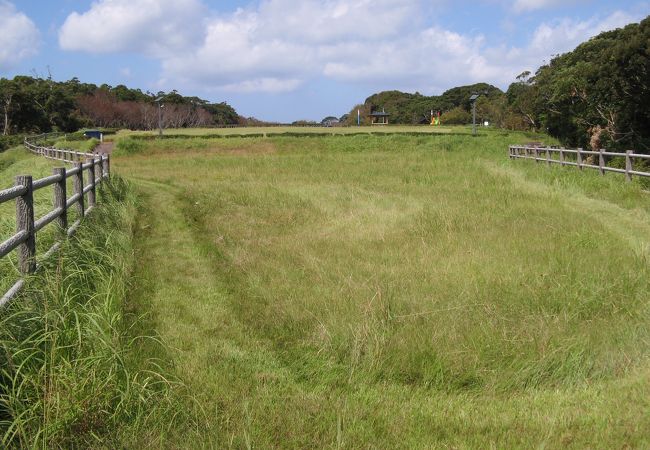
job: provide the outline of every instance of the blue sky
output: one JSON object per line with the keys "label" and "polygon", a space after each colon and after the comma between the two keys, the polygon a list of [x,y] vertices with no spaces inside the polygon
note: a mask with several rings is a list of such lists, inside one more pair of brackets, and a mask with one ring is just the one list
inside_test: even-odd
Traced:
{"label": "blue sky", "polygon": [[77,77],[84,82],[122,84],[154,92],[175,89],[186,95],[196,95],[214,102],[227,101],[241,114],[267,120],[288,121],[300,119],[319,120],[328,115],[341,115],[376,91],[394,89],[433,95],[455,86],[484,81],[505,89],[522,70],[533,70],[556,54],[572,50],[576,45],[597,33],[641,20],[650,14],[650,0],[475,0],[471,1],[379,0],[93,0],[0,0],[0,77],[37,73],[45,77],[49,71],[57,81]]}

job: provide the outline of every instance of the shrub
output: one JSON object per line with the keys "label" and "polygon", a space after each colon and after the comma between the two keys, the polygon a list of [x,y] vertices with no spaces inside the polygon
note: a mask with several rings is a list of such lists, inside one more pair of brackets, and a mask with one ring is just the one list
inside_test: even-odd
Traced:
{"label": "shrub", "polygon": [[22,144],[24,139],[24,135],[11,135],[7,136],[0,136],[0,153],[12,147],[17,146]]}
{"label": "shrub", "polygon": [[472,122],[472,115],[461,107],[458,107],[446,112],[441,116],[441,120],[442,124],[449,125],[462,125],[467,124]]}

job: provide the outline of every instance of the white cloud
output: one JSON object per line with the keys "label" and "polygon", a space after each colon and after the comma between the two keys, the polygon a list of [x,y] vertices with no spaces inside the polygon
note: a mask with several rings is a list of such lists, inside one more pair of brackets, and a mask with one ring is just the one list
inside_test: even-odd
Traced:
{"label": "white cloud", "polygon": [[419,7],[422,2],[418,0],[324,0],[319,1],[311,0],[265,0],[260,5],[257,15],[259,22],[257,33],[260,38],[276,36],[280,33],[286,40],[298,40],[304,43],[316,43],[321,44],[350,39],[380,39],[396,35],[402,31],[406,25],[416,26]]}
{"label": "white cloud", "polygon": [[529,47],[530,52],[537,58],[541,57],[545,58],[554,54],[564,53],[573,49],[581,43],[605,31],[622,27],[634,21],[636,18],[623,12],[618,11],[604,18],[594,18],[582,21],[567,19],[558,20],[551,23],[543,23],[536,29],[532,37]]}
{"label": "white cloud", "polygon": [[513,7],[514,11],[518,13],[542,9],[576,3],[587,1],[588,0],[515,0]]}
{"label": "white cloud", "polygon": [[[296,89],[311,79],[323,77],[345,82],[360,83],[379,89],[417,90],[429,93],[439,92],[451,86],[486,81],[504,88],[522,71],[535,69],[554,54],[565,52],[602,31],[622,26],[640,18],[619,11],[607,17],[582,20],[563,19],[540,24],[520,46],[491,46],[482,35],[455,32],[438,25],[426,25],[423,18],[427,5],[423,0],[264,0],[230,14],[198,18],[203,9],[198,0],[99,0],[83,15],[71,14],[60,31],[60,43],[65,48],[101,52],[137,51],[160,58],[162,69],[159,86],[235,92],[288,92]],[[554,0],[516,0],[517,4],[539,7],[552,5]],[[162,33],[155,26],[165,22],[168,31]]]}
{"label": "white cloud", "polygon": [[[385,2],[376,20],[386,25],[377,29],[373,25],[373,9],[364,11],[371,18],[363,21],[356,17],[361,12],[346,7],[343,1],[324,3],[309,1],[287,15],[285,23],[293,25],[281,30],[276,12],[288,0],[267,0],[256,10],[241,10],[230,16],[212,20],[203,43],[197,51],[164,59],[163,66],[166,78],[196,85],[208,84],[218,89],[246,92],[258,91],[283,92],[299,86],[310,77],[322,76],[340,81],[364,83],[396,88],[436,92],[453,85],[486,81],[505,87],[523,70],[534,70],[552,55],[569,51],[581,42],[605,30],[623,26],[636,18],[619,11],[603,19],[580,21],[566,19],[542,24],[533,32],[529,42],[521,47],[491,47],[481,35],[465,35],[437,26],[413,28],[407,18],[417,10],[417,2]],[[359,22],[357,27],[339,26],[338,20],[348,21]],[[396,15],[389,14],[394,4]],[[298,19],[304,14],[304,22]]]}
{"label": "white cloud", "polygon": [[367,51],[369,43],[398,37],[416,14],[421,0],[361,0],[354,2],[343,0],[331,0],[327,1],[305,0],[298,3],[290,0],[264,0],[257,9],[240,10],[230,15],[212,19],[208,24],[205,40],[199,49],[194,52],[167,58],[162,63],[167,78],[206,83],[230,91],[250,92],[254,90],[268,92],[284,92],[300,86],[305,78],[321,73],[328,62],[354,56],[359,52],[354,50],[355,42],[360,42],[360,51]]}
{"label": "white cloud", "polygon": [[304,82],[299,79],[260,78],[251,79],[225,85],[220,88],[222,91],[231,92],[249,93],[258,92],[271,92],[276,93],[289,92],[294,90]]}
{"label": "white cloud", "polygon": [[37,54],[40,39],[40,34],[34,23],[24,14],[16,10],[13,4],[4,0],[0,0],[0,70],[7,69],[15,66],[21,60]]}
{"label": "white cloud", "polygon": [[59,31],[59,44],[62,49],[98,53],[121,52],[141,52],[153,56],[162,56],[189,50],[195,42],[199,42],[202,38],[204,26],[202,22],[204,8],[200,0],[100,0],[93,3],[89,10],[81,14],[76,12],[69,15]]}

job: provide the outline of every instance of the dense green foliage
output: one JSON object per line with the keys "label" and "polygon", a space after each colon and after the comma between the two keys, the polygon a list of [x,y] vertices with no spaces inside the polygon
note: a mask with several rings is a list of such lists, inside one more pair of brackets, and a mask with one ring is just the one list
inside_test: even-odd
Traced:
{"label": "dense green foliage", "polygon": [[24,135],[10,135],[4,136],[0,135],[0,152],[12,147],[19,145],[23,143]]}
{"label": "dense green foliage", "polygon": [[75,78],[65,82],[56,82],[49,78],[36,78],[28,76],[17,76],[12,79],[0,78],[0,131],[5,135],[20,133],[59,131],[74,131],[84,126],[113,127],[139,129],[151,129],[158,126],[158,108],[154,100],[161,97],[166,107],[163,111],[163,122],[165,126],[183,127],[221,125],[238,123],[240,119],[235,110],[225,103],[211,103],[197,97],[185,97],[174,91],[153,93],[129,88],[123,85],[114,86],[82,83]]}
{"label": "dense green foliage", "polygon": [[[515,86],[511,89],[524,89],[530,105],[532,115],[537,117],[538,125],[571,145],[596,148],[614,148],[625,149],[632,148],[646,152],[650,151],[650,17],[637,24],[631,24],[622,29],[606,32],[580,45],[573,51],[555,58],[547,65],[540,68],[532,79],[527,81],[527,86]],[[522,97],[512,92],[508,92],[515,97]]]}
{"label": "dense green foliage", "polygon": [[[427,124],[431,122],[431,111],[438,112],[445,112],[460,106],[467,111],[470,107],[469,96],[475,92],[488,92],[491,96],[504,94],[497,88],[484,82],[472,85],[457,87],[449,90],[438,96],[425,96],[419,93],[411,94],[398,91],[387,91],[372,95],[366,99],[361,111],[364,118],[372,111],[384,109],[391,114],[390,122],[396,124]],[[348,115],[348,121],[356,123],[357,111],[361,106],[355,106]]]}

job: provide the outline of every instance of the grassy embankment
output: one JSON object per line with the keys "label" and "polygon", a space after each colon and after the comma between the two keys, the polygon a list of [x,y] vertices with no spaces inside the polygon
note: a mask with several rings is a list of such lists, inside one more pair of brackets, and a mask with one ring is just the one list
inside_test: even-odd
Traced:
{"label": "grassy embankment", "polygon": [[[44,263],[42,271],[29,279],[25,289],[10,305],[0,310],[0,448],[135,448],[145,446],[156,447],[166,440],[167,429],[171,427],[187,432],[186,410],[191,410],[192,404],[184,402],[176,383],[164,375],[167,371],[142,352],[143,345],[152,346],[156,336],[145,332],[142,320],[128,312],[124,300],[129,289],[133,265],[132,235],[135,206],[132,191],[118,176],[99,190],[99,206],[87,219],[74,237],[66,242],[56,257]],[[16,174],[31,174],[36,178],[49,175],[54,164],[44,158],[31,155],[20,147],[0,154],[0,187],[10,187]],[[15,251],[0,261],[0,289],[2,293],[20,277],[15,268]],[[14,203],[0,205],[0,239],[4,240],[15,231]],[[37,218],[51,209],[51,189],[44,189],[35,193]],[[42,255],[59,233],[52,224],[38,234],[38,251]]]}
{"label": "grassy embankment", "polygon": [[167,355],[209,415],[200,437],[168,442],[170,446],[393,448],[470,447],[644,447],[650,445],[650,265],[650,200],[637,183],[627,184],[619,177],[506,159],[507,144],[539,139],[518,134],[494,132],[477,138],[455,135],[441,136],[209,139],[145,142],[125,141],[112,162],[116,171],[134,182],[142,201],[135,238],[137,288],[129,301],[151,315],[151,325],[176,349]]}
{"label": "grassy embankment", "polygon": [[54,147],[75,150],[81,152],[91,153],[101,142],[97,139],[94,138],[90,139],[85,139],[75,140],[61,139],[54,143]]}
{"label": "grassy embankment", "polygon": [[[301,127],[295,126],[259,127],[213,128],[199,128],[165,129],[163,135],[194,136],[198,137],[207,136],[232,136],[261,134],[268,135],[273,135],[289,133],[318,135],[323,134],[341,135],[354,134],[368,134],[375,133],[379,134],[402,133],[435,134],[458,133],[471,133],[471,127],[442,126],[433,127],[427,126],[389,125],[391,126],[335,127]],[[148,131],[141,131],[121,130],[114,136],[106,136],[110,139],[117,139],[130,136],[158,136],[158,130]]]}

